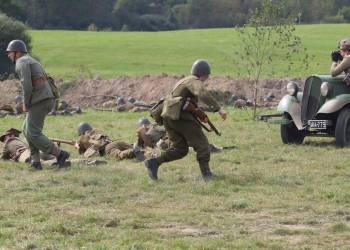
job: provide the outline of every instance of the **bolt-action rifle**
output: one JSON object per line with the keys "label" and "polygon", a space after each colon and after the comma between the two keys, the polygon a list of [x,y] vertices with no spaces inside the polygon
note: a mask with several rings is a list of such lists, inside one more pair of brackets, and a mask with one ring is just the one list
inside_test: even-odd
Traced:
{"label": "bolt-action rifle", "polygon": [[[201,108],[199,108],[197,104],[190,99],[192,98],[187,98],[184,103],[183,108],[183,110],[187,111],[191,113],[192,113],[195,118],[204,129],[209,132],[214,131],[216,135],[221,136],[221,134],[210,120],[209,118]],[[203,123],[208,123],[208,124],[210,128],[209,128]]]}

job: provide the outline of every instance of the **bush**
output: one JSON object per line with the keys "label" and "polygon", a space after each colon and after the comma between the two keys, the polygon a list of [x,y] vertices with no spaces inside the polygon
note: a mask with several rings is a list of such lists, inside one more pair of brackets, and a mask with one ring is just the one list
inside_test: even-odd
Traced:
{"label": "bush", "polygon": [[87,31],[91,31],[95,32],[98,31],[98,27],[93,23],[92,23],[88,26]]}
{"label": "bush", "polygon": [[340,8],[338,15],[342,15],[343,16],[345,20],[349,22],[350,20],[350,6],[344,6],[341,10]]}
{"label": "bush", "polygon": [[335,16],[331,16],[325,17],[323,21],[326,23],[344,23],[345,21],[344,17],[341,15],[337,15]]}
{"label": "bush", "polygon": [[0,74],[2,77],[7,76],[12,73],[14,73],[14,67],[10,60],[9,60],[4,52],[6,49],[8,44],[11,40],[18,39],[22,40],[26,43],[28,51],[31,51],[31,39],[27,32],[26,33],[26,28],[24,24],[14,19],[9,17],[4,14],[0,14],[0,31],[1,29],[0,38]]}

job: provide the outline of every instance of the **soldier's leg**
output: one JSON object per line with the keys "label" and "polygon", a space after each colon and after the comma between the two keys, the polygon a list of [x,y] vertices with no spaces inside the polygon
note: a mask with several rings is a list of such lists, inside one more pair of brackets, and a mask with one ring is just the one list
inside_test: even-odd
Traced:
{"label": "soldier's leg", "polygon": [[187,121],[186,122],[186,128],[188,128],[181,131],[181,132],[188,142],[189,145],[192,146],[197,155],[197,161],[198,161],[201,172],[204,177],[209,175],[212,176],[209,165],[210,157],[210,148],[208,140],[203,131],[201,127],[198,123],[194,121],[189,120]]}
{"label": "soldier's leg", "polygon": [[49,99],[32,106],[29,110],[26,119],[24,127],[24,134],[27,140],[31,150],[34,156],[39,155],[39,162],[40,160],[39,150],[45,153],[55,155],[60,166],[63,166],[65,160],[69,158],[69,153],[62,151],[50,140],[41,132],[44,126],[44,121],[46,116],[51,109],[53,104],[53,100]]}
{"label": "soldier's leg", "polygon": [[156,158],[159,165],[165,162],[168,162],[183,158],[187,155],[188,151],[188,145],[186,140],[181,131],[188,129],[184,126],[184,122],[182,120],[176,121],[165,119],[164,120],[164,126],[167,132],[170,143],[170,147],[168,148],[164,151]]}

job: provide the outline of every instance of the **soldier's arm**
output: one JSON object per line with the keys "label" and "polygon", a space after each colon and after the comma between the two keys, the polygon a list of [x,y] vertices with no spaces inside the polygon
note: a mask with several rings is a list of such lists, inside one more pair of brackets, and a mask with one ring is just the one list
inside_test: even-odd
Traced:
{"label": "soldier's arm", "polygon": [[338,76],[339,75],[344,71],[349,68],[350,68],[350,57],[344,57],[344,58],[340,63],[336,62],[333,62],[331,66],[331,73],[332,77]]}
{"label": "soldier's arm", "polygon": [[199,81],[194,81],[190,86],[189,84],[189,89],[192,94],[196,96],[205,104],[209,107],[210,111],[215,112],[219,111],[220,110],[220,106],[211,94],[210,92],[205,89],[202,82],[198,80]]}
{"label": "soldier's arm", "polygon": [[27,108],[30,106],[30,102],[33,88],[32,83],[31,75],[31,71],[30,64],[25,62],[19,62],[17,66],[16,64],[16,70],[17,72],[21,83],[23,95],[24,97],[24,103]]}

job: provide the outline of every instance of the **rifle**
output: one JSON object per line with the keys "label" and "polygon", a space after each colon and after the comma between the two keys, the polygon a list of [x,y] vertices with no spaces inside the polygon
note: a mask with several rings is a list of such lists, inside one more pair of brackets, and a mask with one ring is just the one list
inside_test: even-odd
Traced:
{"label": "rifle", "polygon": [[68,140],[54,139],[50,139],[51,141],[56,142],[59,146],[61,143],[66,144],[73,146],[75,146],[76,142],[77,141],[72,140]]}
{"label": "rifle", "polygon": [[[191,100],[191,98],[187,98],[183,106],[183,110],[185,110],[191,113],[194,117],[205,130],[209,132],[213,131],[217,134],[215,135],[221,136],[221,134],[210,120],[209,118],[202,109],[200,109],[196,103]],[[206,127],[202,121],[204,120],[207,120],[207,122],[210,128]]]}

